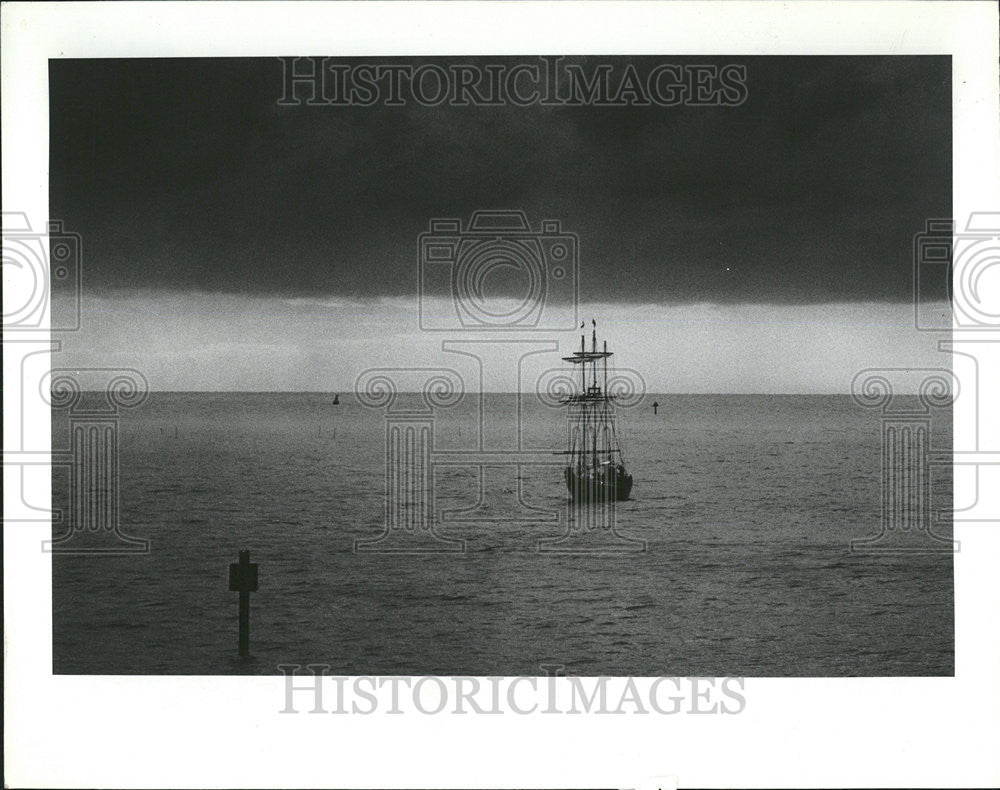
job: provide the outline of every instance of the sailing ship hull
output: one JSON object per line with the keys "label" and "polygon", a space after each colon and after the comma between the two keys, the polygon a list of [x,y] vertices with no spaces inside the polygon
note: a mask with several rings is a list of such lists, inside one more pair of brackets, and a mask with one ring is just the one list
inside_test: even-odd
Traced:
{"label": "sailing ship hull", "polygon": [[565,472],[565,477],[568,490],[573,500],[579,502],[604,501],[623,501],[628,499],[631,491],[633,480],[632,476],[623,471],[616,471],[603,475],[596,475],[587,472],[580,474],[572,467],[566,467]]}
{"label": "sailing ship hull", "polygon": [[[570,463],[565,469],[565,480],[572,499],[578,502],[609,502],[626,500],[630,495],[633,479],[625,470],[622,451],[615,426],[614,394],[609,394],[607,364],[614,352],[608,352],[606,340],[602,350],[598,352],[595,319],[590,352],[586,350],[585,335],[580,335],[580,349],[562,360],[580,367],[579,390],[563,399],[563,403],[569,405],[570,435],[566,455],[570,456]],[[600,384],[598,366],[604,367]]]}

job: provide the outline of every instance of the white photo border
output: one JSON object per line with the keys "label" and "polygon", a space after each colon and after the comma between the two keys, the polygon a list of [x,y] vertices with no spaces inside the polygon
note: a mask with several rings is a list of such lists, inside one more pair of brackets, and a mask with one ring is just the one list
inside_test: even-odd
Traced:
{"label": "white photo border", "polygon": [[[51,536],[49,524],[10,523],[4,498],[5,769],[9,787],[161,786],[542,787],[637,787],[657,776],[676,776],[680,786],[1000,786],[995,750],[1000,738],[999,523],[954,526],[962,551],[955,556],[956,670],[955,678],[747,679],[746,708],[739,716],[629,716],[279,715],[285,687],[283,677],[52,676],[51,556],[38,547]],[[974,211],[998,210],[997,5],[989,2],[566,2],[506,2],[8,3],[2,9],[3,210],[24,212],[42,223],[48,215],[48,58],[68,58],[525,54],[800,55],[940,54],[953,57],[954,215],[959,221]],[[11,451],[17,414],[44,414],[24,427],[44,447],[50,447],[47,406],[19,401],[20,358],[28,350],[5,333],[4,376],[5,453]],[[981,436],[1000,437],[1000,409],[984,409],[978,416]],[[971,446],[964,419],[955,413],[955,447]],[[966,477],[955,477],[955,503],[970,497]],[[50,501],[48,485],[38,481],[31,500]]]}

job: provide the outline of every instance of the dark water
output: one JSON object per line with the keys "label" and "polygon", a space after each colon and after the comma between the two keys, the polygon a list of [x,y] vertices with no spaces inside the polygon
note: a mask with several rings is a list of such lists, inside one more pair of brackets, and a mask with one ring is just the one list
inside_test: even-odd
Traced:
{"label": "dark water", "polygon": [[[152,541],[146,556],[53,556],[54,670],[58,673],[276,673],[278,663],[326,663],[338,674],[538,675],[542,664],[560,664],[576,675],[912,676],[953,674],[953,562],[950,553],[851,553],[850,540],[877,534],[880,521],[880,423],[877,415],[859,408],[846,396],[653,396],[621,416],[629,468],[636,479],[631,499],[615,510],[617,535],[571,522],[558,466],[489,467],[484,474],[469,464],[439,468],[434,483],[436,508],[467,513],[437,527],[442,540],[465,540],[465,551],[410,554],[354,552],[355,540],[378,538],[385,522],[385,417],[348,396],[336,407],[328,394],[158,394],[120,419],[122,530]],[[529,398],[518,413],[516,395],[489,395],[485,398],[483,447],[513,447],[520,422],[523,448],[563,449],[566,418]],[[242,547],[260,564],[260,590],[252,596],[252,659],[243,663],[236,657],[236,595],[227,589],[227,569]],[[438,414],[434,426],[434,451],[475,448],[479,440],[477,396],[468,396],[456,406]],[[935,510],[950,506],[951,479],[946,473],[933,479]],[[950,414],[934,422],[934,446],[951,445]],[[55,506],[66,503],[67,474],[54,473]],[[54,413],[53,444],[65,443],[65,413]]]}

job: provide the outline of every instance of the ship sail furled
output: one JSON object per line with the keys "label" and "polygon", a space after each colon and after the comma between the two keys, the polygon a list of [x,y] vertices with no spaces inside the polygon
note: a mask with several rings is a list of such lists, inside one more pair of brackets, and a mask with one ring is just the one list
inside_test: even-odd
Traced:
{"label": "ship sail furled", "polygon": [[607,361],[614,353],[608,351],[606,340],[601,351],[597,349],[596,324],[594,320],[591,349],[586,349],[585,335],[581,335],[581,348],[570,356],[562,359],[580,368],[579,390],[563,401],[569,408],[570,427],[565,478],[571,497],[576,501],[616,501],[628,499],[632,485],[632,476],[626,472],[621,445],[617,434],[614,398],[607,390]]}

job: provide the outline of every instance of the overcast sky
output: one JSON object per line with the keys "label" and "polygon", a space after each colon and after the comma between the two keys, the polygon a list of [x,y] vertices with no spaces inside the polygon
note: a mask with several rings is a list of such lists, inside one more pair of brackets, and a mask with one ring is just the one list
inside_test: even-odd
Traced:
{"label": "overcast sky", "polygon": [[[278,59],[51,61],[51,215],[84,238],[85,330],[66,342],[67,355],[82,365],[99,357],[148,370],[157,389],[347,389],[363,366],[400,364],[399,344],[435,350],[442,338],[420,334],[416,319],[417,239],[433,217],[467,218],[476,209],[523,209],[533,223],[554,218],[580,239],[580,299],[615,337],[621,364],[653,371],[654,389],[692,391],[846,391],[857,360],[904,365],[933,358],[933,341],[911,330],[912,238],[928,218],[951,216],[950,59],[941,57],[829,58],[631,58],[641,73],[660,63],[738,63],[746,66],[746,100],[739,107],[564,107],[280,106],[284,68]],[[366,355],[349,354],[350,365],[320,365],[308,374],[272,376],[279,359],[314,352],[319,334],[327,343],[360,335],[368,340]],[[763,332],[775,372],[734,376],[730,370],[758,346]],[[196,324],[207,346],[185,360],[181,337]],[[621,58],[569,59],[589,69],[602,62],[624,68]],[[515,292],[524,284],[499,277],[491,286]],[[707,344],[714,347],[712,365],[698,361]],[[556,336],[567,346],[578,342],[572,332]],[[667,370],[686,370],[682,386]]]}

